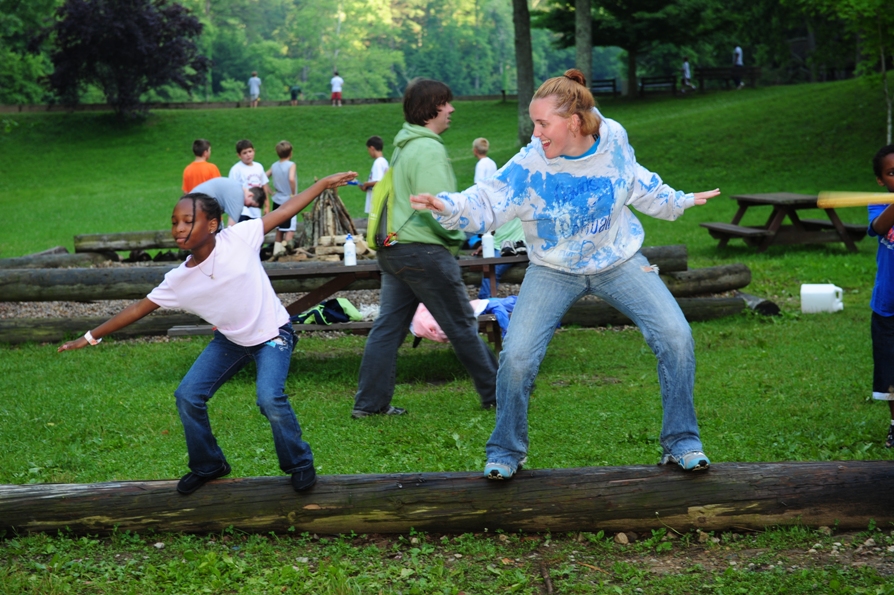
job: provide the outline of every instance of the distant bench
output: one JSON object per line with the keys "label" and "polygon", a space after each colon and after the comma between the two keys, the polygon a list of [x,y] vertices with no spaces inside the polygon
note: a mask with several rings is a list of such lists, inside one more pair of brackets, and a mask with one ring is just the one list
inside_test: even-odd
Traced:
{"label": "distant bench", "polygon": [[657,90],[670,90],[675,96],[677,88],[677,76],[651,76],[649,77],[640,77],[640,87],[639,92],[640,96],[644,95],[646,91]]}
{"label": "distant bench", "polygon": [[[695,78],[698,82],[700,92],[706,89],[705,80],[716,80],[723,81],[726,88],[729,88],[734,77],[733,66],[727,66],[725,67],[697,67],[695,70]],[[756,86],[759,77],[761,73],[761,68],[757,66],[750,66],[748,67],[741,67],[740,74],[743,81],[747,80],[752,87]]]}
{"label": "distant bench", "polygon": [[616,79],[612,78],[613,79],[596,79],[591,82],[590,90],[593,95],[608,95],[617,96],[619,92],[617,88]]}

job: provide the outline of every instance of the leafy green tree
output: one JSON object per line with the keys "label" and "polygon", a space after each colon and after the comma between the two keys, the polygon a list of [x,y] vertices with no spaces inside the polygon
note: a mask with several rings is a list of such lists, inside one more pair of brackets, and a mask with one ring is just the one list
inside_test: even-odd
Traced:
{"label": "leafy green tree", "polygon": [[887,72],[894,47],[894,13],[889,2],[882,0],[786,0],[796,4],[811,12],[838,18],[843,22],[849,31],[860,39],[862,59],[857,72],[866,75],[876,72],[880,73],[883,90],[887,108],[886,121],[887,144],[892,143],[892,98],[889,89]]}
{"label": "leafy green tree", "polygon": [[45,94],[45,89],[38,83],[39,79],[50,72],[51,64],[43,53],[29,51],[29,43],[35,31],[48,24],[57,5],[58,0],[0,0],[0,103],[9,104],[22,104],[38,102]]}
{"label": "leafy green tree", "polygon": [[[708,24],[710,16],[715,13],[719,3],[709,0],[600,0],[593,5],[592,39],[595,46],[619,46],[627,52],[627,77],[630,90],[636,89],[638,56],[663,43],[681,45],[691,41]],[[560,34],[559,43],[564,47],[574,47],[576,40],[575,35],[574,0],[551,0],[552,8],[548,11],[539,11],[535,16],[535,26],[549,28]]]}
{"label": "leafy green tree", "polygon": [[68,104],[76,104],[84,87],[91,83],[101,88],[109,104],[119,116],[131,116],[146,109],[141,98],[147,91],[172,84],[188,90],[202,84],[209,60],[199,54],[195,40],[203,30],[200,22],[181,5],[163,0],[67,0],[56,12],[57,22],[43,31],[38,39],[48,38],[53,48],[50,58],[55,69],[48,79],[51,88]]}

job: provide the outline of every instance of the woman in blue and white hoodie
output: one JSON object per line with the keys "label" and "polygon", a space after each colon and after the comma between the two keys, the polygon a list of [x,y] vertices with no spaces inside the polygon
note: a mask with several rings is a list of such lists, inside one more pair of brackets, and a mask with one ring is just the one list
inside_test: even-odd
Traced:
{"label": "woman in blue and white hoodie", "polygon": [[477,233],[495,229],[517,217],[523,222],[530,261],[499,361],[496,424],[486,448],[485,476],[491,479],[509,479],[526,460],[528,445],[527,409],[534,380],[556,326],[570,306],[586,294],[595,294],[628,316],[637,324],[657,358],[663,409],[663,422],[660,440],[664,453],[661,464],[676,463],[686,470],[704,470],[711,464],[703,452],[693,401],[695,363],[693,338],[685,317],[657,273],[640,252],[645,232],[629,206],[654,217],[674,220],[687,208],[718,195],[720,190],[691,194],[676,191],[637,163],[623,126],[600,115],[580,71],[573,69],[544,83],[535,94],[528,111],[534,124],[533,140],[488,180],[459,193],[412,196],[413,208],[431,210],[443,227]]}

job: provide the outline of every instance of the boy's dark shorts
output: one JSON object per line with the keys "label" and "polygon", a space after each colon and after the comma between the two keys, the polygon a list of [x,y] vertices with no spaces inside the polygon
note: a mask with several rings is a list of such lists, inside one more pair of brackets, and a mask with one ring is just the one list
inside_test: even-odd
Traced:
{"label": "boy's dark shorts", "polygon": [[[277,229],[284,232],[290,231],[291,223],[291,219],[288,219],[279,225]],[[280,207],[284,204],[278,204],[272,201],[271,201],[274,210]]]}
{"label": "boy's dark shorts", "polygon": [[874,368],[873,377],[873,398],[881,400],[894,400],[894,316],[886,317],[873,312],[871,318],[871,330]]}

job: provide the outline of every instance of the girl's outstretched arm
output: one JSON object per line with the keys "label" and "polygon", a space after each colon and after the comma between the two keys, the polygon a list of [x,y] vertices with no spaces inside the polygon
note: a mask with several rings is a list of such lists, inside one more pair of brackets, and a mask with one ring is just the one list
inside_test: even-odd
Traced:
{"label": "girl's outstretched arm", "polygon": [[317,196],[327,189],[334,188],[345,185],[349,181],[357,177],[357,172],[344,172],[331,175],[321,179],[305,190],[293,196],[278,208],[262,216],[265,234],[288,220],[307,206]]}
{"label": "girl's outstretched arm", "polygon": [[[93,330],[89,331],[93,338],[98,340],[139,320],[160,307],[146,297],[140,301],[130,305],[116,315]],[[57,349],[57,353],[69,350],[79,349],[89,345],[85,335],[75,340],[65,343]]]}

